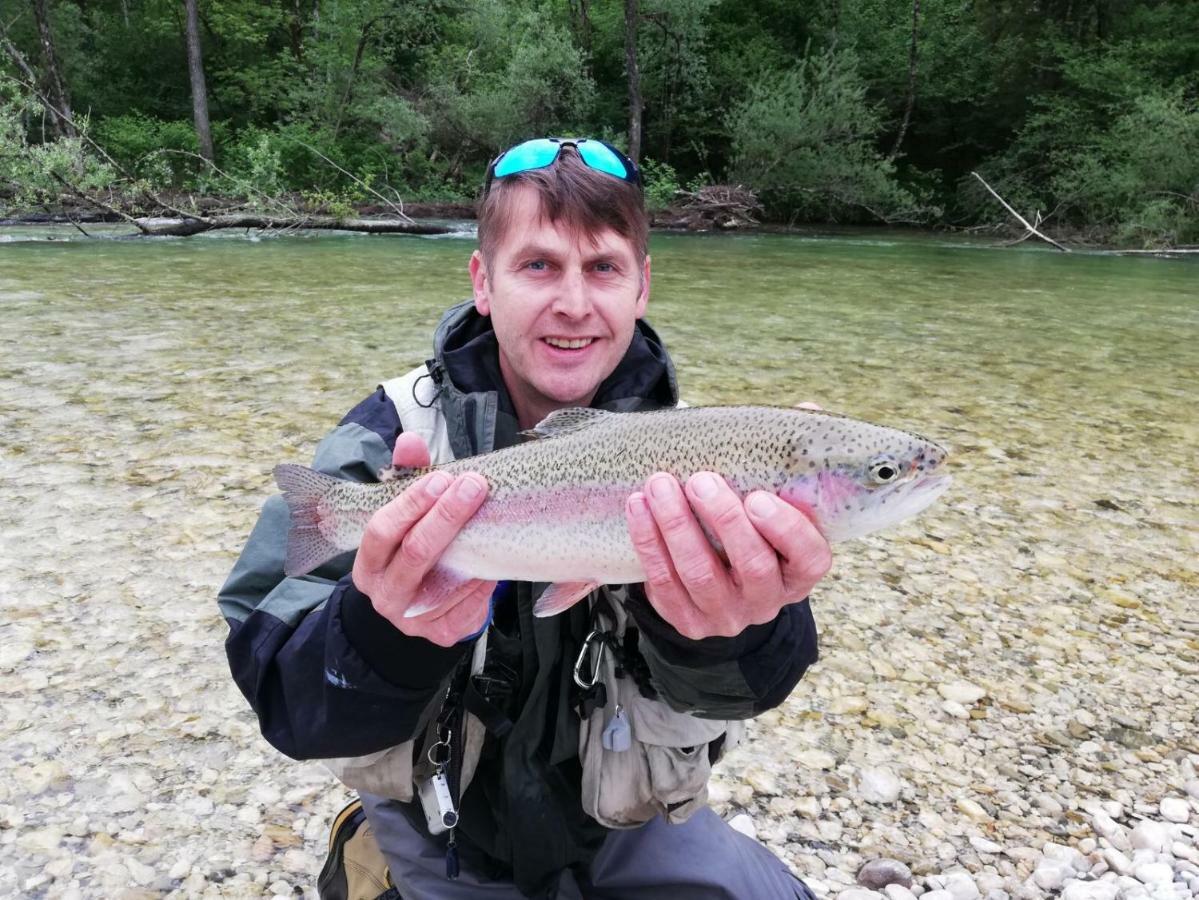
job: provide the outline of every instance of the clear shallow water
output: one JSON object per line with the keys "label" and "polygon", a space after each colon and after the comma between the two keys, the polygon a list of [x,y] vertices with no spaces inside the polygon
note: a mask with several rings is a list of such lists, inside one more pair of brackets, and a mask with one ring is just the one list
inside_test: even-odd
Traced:
{"label": "clear shallow water", "polygon": [[[1199,412],[1199,266],[1189,263],[1006,249],[908,235],[817,238],[786,236],[654,236],[651,318],[673,352],[690,403],[820,403],[829,409],[921,432],[950,446],[956,481],[949,494],[915,523],[839,550],[834,574],[817,595],[828,675],[814,673],[787,706],[802,713],[842,661],[865,656],[851,625],[869,629],[869,640],[932,648],[931,658],[911,664],[930,681],[965,677],[1026,698],[1061,697],[1137,718],[1163,754],[1194,743],[1199,657]],[[267,494],[275,462],[307,459],[320,436],[374,385],[424,360],[440,310],[468,294],[468,240],[321,235],[251,240],[229,236],[179,240],[22,240],[44,231],[0,233],[0,370],[0,687],[5,713],[0,804],[17,802],[30,765],[59,759],[73,792],[110,804],[115,772],[162,806],[136,827],[170,831],[171,808],[237,808],[270,778],[310,790],[265,801],[264,820],[311,812],[310,849],[319,846],[329,790],[321,775],[302,775],[266,747],[225,671],[214,595]],[[192,841],[206,858],[236,861],[258,834],[248,821],[230,835],[204,828]],[[904,720],[922,709],[895,701],[893,680],[881,678],[870,702]],[[809,722],[802,740],[838,740]],[[44,821],[71,821],[68,812],[44,812]]]}

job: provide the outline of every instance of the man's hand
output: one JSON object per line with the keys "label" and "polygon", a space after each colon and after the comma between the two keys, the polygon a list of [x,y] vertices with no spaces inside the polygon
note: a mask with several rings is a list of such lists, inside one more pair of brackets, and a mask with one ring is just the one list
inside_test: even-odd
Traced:
{"label": "man's hand", "polygon": [[[689,478],[685,490],[673,475],[658,472],[648,480],[646,490],[631,495],[625,512],[632,540],[647,576],[645,587],[648,599],[660,615],[685,637],[696,640],[713,636],[735,637],[748,626],[772,621],[784,606],[804,599],[832,565],[828,543],[807,516],[772,493],[755,490],[743,502],[720,475],[702,471]],[[729,563],[719,557],[704,532],[704,526],[718,541]]]}
{"label": "man's hand", "polygon": [[[430,574],[445,550],[485,500],[488,489],[487,481],[475,472],[453,477],[443,472],[433,472],[423,476],[373,516],[367,526],[356,557],[352,573],[354,585],[371,599],[375,610],[406,635],[421,637],[446,648],[480,631],[487,619],[495,581],[470,580],[457,584],[438,607],[422,615],[405,618],[406,610],[427,603],[438,583],[437,573]],[[424,441],[415,434],[400,434],[393,451],[393,464],[397,467],[426,467],[431,460]]]}

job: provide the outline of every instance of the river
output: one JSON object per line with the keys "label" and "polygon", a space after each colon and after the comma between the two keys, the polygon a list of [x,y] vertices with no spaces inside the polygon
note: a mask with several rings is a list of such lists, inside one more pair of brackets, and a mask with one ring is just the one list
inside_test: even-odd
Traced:
{"label": "river", "polygon": [[[819,403],[829,409],[921,432],[949,446],[955,485],[933,509],[896,530],[839,548],[833,573],[812,599],[822,631],[822,659],[783,707],[759,719],[713,787],[718,810],[754,814],[760,837],[828,894],[865,857],[878,853],[1020,884],[1029,867],[1016,856],[988,855],[970,837],[1016,846],[1079,841],[1089,797],[1125,802],[1125,816],[1181,791],[1199,756],[1199,268],[1194,263],[1080,254],[904,233],[858,232],[846,235],[654,235],[650,318],[672,350],[689,403]],[[423,361],[440,309],[468,295],[468,239],[354,236],[205,237],[177,240],[86,240],[67,228],[0,232],[0,775],[0,895],[108,896],[131,885],[155,893],[253,896],[311,883],[330,815],[344,796],[316,763],[289,763],[265,744],[225,668],[214,596],[271,485],[270,470],[279,460],[306,461],[320,436],[380,381]],[[856,790],[881,767],[905,785],[898,801],[862,809]]]}

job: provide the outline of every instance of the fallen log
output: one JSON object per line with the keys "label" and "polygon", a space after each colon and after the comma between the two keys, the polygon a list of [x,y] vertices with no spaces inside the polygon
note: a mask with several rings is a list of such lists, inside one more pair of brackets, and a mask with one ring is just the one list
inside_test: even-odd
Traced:
{"label": "fallen log", "polygon": [[189,236],[218,229],[252,229],[269,231],[320,230],[338,230],[374,234],[399,234],[432,235],[452,233],[454,229],[440,225],[390,219],[343,219],[331,216],[304,216],[286,217],[239,213],[193,217],[144,217],[134,220],[134,224],[147,236]]}

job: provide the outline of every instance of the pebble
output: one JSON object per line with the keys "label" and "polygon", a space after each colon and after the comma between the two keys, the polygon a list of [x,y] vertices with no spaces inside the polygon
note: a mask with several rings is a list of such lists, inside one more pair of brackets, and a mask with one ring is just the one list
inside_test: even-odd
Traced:
{"label": "pebble", "polygon": [[753,819],[747,814],[742,813],[735,816],[728,821],[729,826],[735,830],[753,839],[757,838],[757,831]]}
{"label": "pebble", "polygon": [[894,859],[886,858],[877,858],[869,861],[862,866],[857,875],[857,882],[865,887],[875,890],[881,890],[890,885],[899,885],[906,889],[912,885],[912,873],[910,868],[902,862]]}
{"label": "pebble", "polygon": [[950,701],[966,706],[973,705],[986,696],[986,690],[976,685],[961,681],[938,685],[937,690],[945,700]]}
{"label": "pebble", "polygon": [[1167,846],[1168,835],[1164,827],[1160,824],[1151,820],[1141,820],[1133,829],[1130,837],[1131,845],[1136,850],[1144,849],[1156,852],[1163,850]]}
{"label": "pebble", "polygon": [[863,769],[859,774],[858,793],[861,798],[867,802],[877,804],[894,804],[898,799],[903,785],[900,780],[891,769],[883,767]]}
{"label": "pebble", "polygon": [[977,900],[980,896],[980,891],[974,880],[967,872],[956,871],[949,874],[946,881],[945,888],[955,900]]}
{"label": "pebble", "polygon": [[883,891],[889,900],[915,900],[916,894],[906,886],[896,883],[892,883],[884,886]]}
{"label": "pebble", "polygon": [[1170,884],[1173,880],[1173,869],[1168,863],[1160,862],[1151,862],[1137,866],[1134,875],[1141,882],[1151,885]]}
{"label": "pebble", "polygon": [[1173,823],[1186,823],[1190,817],[1190,805],[1183,798],[1167,797],[1160,801],[1159,808],[1162,818]]}

